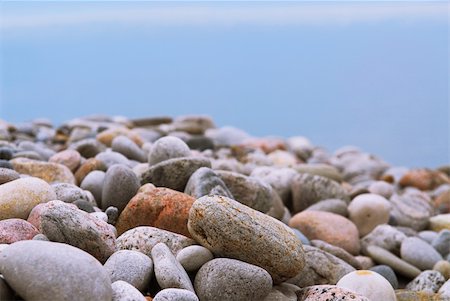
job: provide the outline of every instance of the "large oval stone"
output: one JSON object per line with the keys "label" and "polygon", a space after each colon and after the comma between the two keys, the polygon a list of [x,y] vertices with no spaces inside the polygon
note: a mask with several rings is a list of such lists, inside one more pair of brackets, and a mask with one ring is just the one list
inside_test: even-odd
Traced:
{"label": "large oval stone", "polygon": [[111,301],[112,295],[111,283],[108,274],[97,260],[89,254],[79,249],[66,244],[34,240],[16,242],[1,251],[0,258],[0,271],[7,282],[18,294],[26,300],[52,300],[56,301],[63,300],[86,300]]}
{"label": "large oval stone", "polygon": [[0,220],[11,218],[17,218],[26,219],[31,211],[36,205],[56,199],[56,195],[52,187],[48,183],[38,178],[31,177],[27,178],[23,178],[12,181],[2,185],[0,185]]}
{"label": "large oval stone", "polygon": [[228,257],[238,259],[262,267],[270,273],[275,283],[279,283],[296,275],[303,269],[305,263],[304,254],[301,242],[292,230],[279,221],[256,210],[250,208],[226,197],[220,196],[204,196],[196,201],[191,208],[189,216],[188,229],[194,239],[220,257]]}
{"label": "large oval stone", "polygon": [[20,173],[30,175],[34,177],[40,178],[49,183],[58,182],[66,183],[75,184],[76,181],[74,176],[70,169],[64,165],[56,163],[46,162],[33,160],[22,158],[12,159],[11,161],[15,170]]}

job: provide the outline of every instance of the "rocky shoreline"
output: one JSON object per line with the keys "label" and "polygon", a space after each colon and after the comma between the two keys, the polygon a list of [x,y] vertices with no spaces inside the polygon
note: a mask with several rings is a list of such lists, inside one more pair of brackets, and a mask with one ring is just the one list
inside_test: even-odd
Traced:
{"label": "rocky shoreline", "polygon": [[217,127],[208,116],[154,117],[137,119],[103,116],[91,116],[70,120],[55,128],[49,120],[39,119],[21,125],[0,121],[0,300],[267,300],[401,300],[450,300],[450,167],[412,169],[392,166],[375,156],[350,145],[331,153],[300,136],[285,139],[273,137],[256,138],[234,127]]}

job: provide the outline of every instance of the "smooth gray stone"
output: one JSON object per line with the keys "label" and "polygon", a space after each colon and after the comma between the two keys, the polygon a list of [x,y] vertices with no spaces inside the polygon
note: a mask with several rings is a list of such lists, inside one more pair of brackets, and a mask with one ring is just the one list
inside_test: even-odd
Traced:
{"label": "smooth gray stone", "polygon": [[112,283],[112,288],[113,292],[112,297],[112,301],[146,301],[146,299],[139,290],[138,291],[135,287],[128,283],[124,281],[119,280]]}
{"label": "smooth gray stone", "polygon": [[184,268],[187,272],[191,272],[196,271],[204,264],[214,258],[213,254],[206,248],[202,246],[195,245],[189,246],[184,248],[178,252],[176,258]]}
{"label": "smooth gray stone", "polygon": [[390,267],[386,265],[378,265],[371,268],[369,269],[381,275],[386,279],[387,279],[394,289],[398,289],[398,280],[396,275],[393,269]]}
{"label": "smooth gray stone", "polygon": [[113,151],[123,154],[126,157],[131,160],[135,160],[139,162],[143,162],[147,161],[147,158],[146,158],[144,153],[140,147],[133,141],[129,138],[125,136],[119,135],[121,136],[118,136],[113,139],[111,147]]}
{"label": "smooth gray stone", "polygon": [[158,292],[153,299],[153,301],[199,301],[197,295],[190,291],[185,289],[169,288],[168,289],[164,289]]}
{"label": "smooth gray stone", "polygon": [[432,246],[443,256],[447,256],[450,252],[450,230],[446,229],[440,231],[438,235],[431,243]]}
{"label": "smooth gray stone", "polygon": [[167,136],[158,139],[153,144],[149,154],[148,161],[150,165],[154,165],[167,160],[177,158],[190,156],[190,150],[186,143],[178,137],[171,136]]}
{"label": "smooth gray stone", "polygon": [[102,195],[102,210],[112,206],[116,207],[120,213],[125,208],[128,203],[136,194],[141,185],[140,186],[139,180],[133,171],[129,167],[122,165],[114,165],[107,170],[103,186]]}
{"label": "smooth gray stone", "polygon": [[402,242],[400,254],[402,259],[408,262],[422,270],[431,270],[438,261],[443,259],[441,255],[429,244],[417,237],[408,237]]}
{"label": "smooth gray stone", "polygon": [[97,204],[97,206],[101,206],[102,200],[102,192],[105,178],[106,174],[104,171],[96,170],[94,170],[89,173],[83,180],[80,185],[80,188],[91,192],[95,199]]}
{"label": "smooth gray stone", "polygon": [[226,185],[215,171],[209,168],[205,167],[201,167],[194,172],[189,179],[186,185],[184,193],[191,195],[195,198],[199,198],[206,195],[220,195],[232,198],[234,197]]}

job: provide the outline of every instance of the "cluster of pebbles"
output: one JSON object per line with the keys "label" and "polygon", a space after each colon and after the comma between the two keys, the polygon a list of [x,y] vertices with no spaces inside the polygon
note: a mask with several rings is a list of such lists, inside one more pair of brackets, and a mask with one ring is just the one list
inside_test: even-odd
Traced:
{"label": "cluster of pebbles", "polygon": [[69,121],[56,128],[46,119],[15,125],[0,120],[0,300],[152,300],[156,301],[169,300],[370,300],[374,301],[413,300],[450,300],[450,165],[434,169],[412,169],[390,166],[382,160],[355,147],[345,147],[332,154],[301,136],[285,139],[273,137],[255,138],[234,127],[217,128],[208,116],[193,116],[129,119],[122,117],[91,116]]}

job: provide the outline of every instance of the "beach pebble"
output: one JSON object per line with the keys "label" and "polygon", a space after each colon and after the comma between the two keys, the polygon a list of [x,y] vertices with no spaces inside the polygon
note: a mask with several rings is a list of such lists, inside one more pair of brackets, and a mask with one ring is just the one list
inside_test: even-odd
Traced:
{"label": "beach pebble", "polygon": [[238,145],[242,143],[251,137],[249,134],[240,129],[234,127],[228,126],[223,127],[207,129],[205,132],[205,136],[213,140],[215,145],[220,146],[229,146]]}
{"label": "beach pebble", "polygon": [[367,246],[367,252],[370,257],[376,262],[380,264],[384,264],[389,266],[397,273],[404,276],[409,278],[413,278],[420,274],[420,269],[401,259],[395,255],[381,247],[375,245]]}
{"label": "beach pebble", "polygon": [[90,158],[84,162],[80,166],[75,173],[75,177],[77,181],[77,183],[82,183],[85,177],[90,173],[95,170],[106,171],[106,165],[101,161],[94,158]]}
{"label": "beach pebble", "polygon": [[195,245],[189,246],[184,248],[178,252],[176,258],[187,272],[192,272],[196,271],[204,264],[214,258],[213,254],[206,248],[202,246]]}
{"label": "beach pebble", "polygon": [[394,289],[398,289],[398,285],[399,286],[397,277],[393,269],[390,267],[386,265],[378,265],[370,268],[370,270],[375,272],[379,274],[389,281],[389,282]]}
{"label": "beach pebble", "polygon": [[52,201],[42,205],[30,214],[29,221],[52,241],[66,243],[81,249],[91,254],[101,262],[105,262],[110,255],[114,252],[116,246],[115,241],[115,234],[106,222],[102,221],[79,209],[76,206],[59,201]]}
{"label": "beach pebble", "polygon": [[195,150],[203,151],[206,150],[210,150],[214,149],[214,143],[211,139],[204,136],[191,136],[186,142],[186,143],[190,149]]}
{"label": "beach pebble", "polygon": [[369,185],[368,190],[370,193],[379,195],[387,199],[389,199],[395,191],[393,185],[384,181],[375,181]]}
{"label": "beach pebble", "polygon": [[163,243],[158,243],[152,248],[151,253],[152,258],[154,263],[154,267],[155,277],[158,283],[161,288],[177,288],[186,289],[194,293],[195,293],[193,286],[190,279],[188,275],[184,269],[174,256],[168,246]]}
{"label": "beach pebble", "polygon": [[446,256],[450,253],[450,229],[442,229],[434,240],[430,243],[441,255],[445,257]]}
{"label": "beach pebble", "polygon": [[440,272],[444,277],[447,281],[450,277],[450,262],[446,260],[440,260],[433,266],[433,270]]}
{"label": "beach pebble", "polygon": [[105,211],[106,216],[107,214],[107,222],[110,224],[115,225],[119,215],[118,209],[116,207],[110,206]]}
{"label": "beach pebble", "polygon": [[272,287],[272,281],[271,277],[267,271],[257,266],[234,259],[224,258],[218,258],[210,261],[203,265],[197,273],[195,279],[195,288],[200,300],[204,301],[213,300],[253,300],[255,301],[263,299],[270,291]]}
{"label": "beach pebble", "polygon": [[177,233],[190,237],[190,234],[187,228],[189,210],[194,202],[194,198],[181,192],[166,188],[156,188],[151,184],[146,184],[140,188],[138,192],[128,203],[118,218],[116,225],[119,235],[132,228],[139,226],[151,226]]}
{"label": "beach pebble", "polygon": [[153,263],[150,257],[138,251],[126,250],[119,250],[110,256],[104,265],[105,269],[108,273],[112,282],[120,280],[124,281],[132,285],[140,291],[143,292],[148,288],[153,272]]}
{"label": "beach pebble", "polygon": [[151,166],[169,159],[184,157],[190,156],[190,150],[186,143],[182,140],[176,137],[171,136],[168,136],[157,139],[153,144],[148,157],[148,161]]}
{"label": "beach pebble", "polygon": [[316,203],[306,208],[305,211],[307,210],[316,211],[322,211],[334,213],[342,216],[347,217],[348,215],[348,205],[345,201],[337,199],[326,199],[328,200],[323,200]]}
{"label": "beach pebble", "polygon": [[324,241],[320,240],[311,240],[311,245],[329,253],[341,259],[352,266],[357,269],[361,269],[360,263],[356,260],[354,256],[353,256],[345,250],[339,247],[330,244]]}
{"label": "beach pebble", "polygon": [[232,198],[234,197],[224,182],[215,171],[209,168],[205,167],[201,167],[192,174],[187,183],[184,192],[189,195],[195,198],[199,198],[206,195],[220,195]]}
{"label": "beach pebble", "polygon": [[371,268],[376,265],[375,264],[371,257],[367,256],[359,255],[354,257],[356,261],[358,261],[360,268],[360,269],[364,269],[366,270]]}
{"label": "beach pebble", "polygon": [[38,178],[32,177],[22,178],[0,185],[0,220],[12,218],[17,218],[26,219],[31,211],[36,205],[56,199],[56,195],[52,187],[44,181]]}
{"label": "beach pebble", "polygon": [[407,227],[409,227],[417,231],[423,230],[428,227],[429,220],[432,215],[434,210],[431,204],[429,197],[423,193],[418,191],[416,192],[405,193],[401,195],[394,194],[390,199],[392,207],[390,212],[391,218],[390,224]]}
{"label": "beach pebble", "polygon": [[416,170],[411,170],[404,174],[400,180],[399,184],[402,186],[412,186],[417,188],[421,190],[431,190],[437,187],[442,184],[448,183],[448,177],[444,174],[438,171],[427,169],[414,169]]}
{"label": "beach pebble", "polygon": [[450,213],[446,214],[442,214],[436,215],[432,217],[429,219],[430,225],[430,229],[434,231],[438,232],[444,229],[446,229],[450,230]]}
{"label": "beach pebble", "polygon": [[112,288],[112,300],[110,301],[146,301],[146,299],[139,290],[138,291],[135,287],[128,283],[124,281],[120,280],[113,282],[111,286]]}
{"label": "beach pebble", "polygon": [[43,234],[40,233],[36,235],[31,239],[36,240],[49,241],[49,239]]}
{"label": "beach pebble", "polygon": [[34,240],[16,242],[0,252],[0,269],[4,278],[14,291],[26,300],[74,300],[87,300],[110,301],[112,297],[111,283],[108,274],[97,260],[86,252],[66,244]]}
{"label": "beach pebble", "polygon": [[96,202],[98,206],[101,206],[102,200],[102,192],[105,178],[106,174],[104,171],[96,170],[94,170],[85,176],[83,180],[80,185],[80,188],[84,190],[90,191],[94,197]]}
{"label": "beach pebble", "polygon": [[140,187],[139,181],[137,177],[134,173],[129,167],[122,165],[114,165],[107,170],[104,181],[102,192],[102,208],[105,209],[111,206],[115,207],[119,210],[119,214],[122,211],[131,199],[137,192]]}
{"label": "beach pebble", "polygon": [[443,259],[442,257],[432,246],[421,239],[416,237],[407,237],[402,243],[400,252],[401,258],[422,270],[431,270],[438,261]]}
{"label": "beach pebble", "polygon": [[105,150],[106,149],[105,145],[104,145],[98,141],[92,138],[86,138],[88,139],[83,139],[71,144],[69,148],[69,149],[73,149],[79,152],[82,157],[86,158],[90,158],[94,157],[99,153]]}
{"label": "beach pebble", "polygon": [[440,287],[445,283],[445,279],[439,271],[426,270],[419,274],[419,275],[406,285],[406,289],[414,291],[420,291],[428,293],[437,293]]}
{"label": "beach pebble", "polygon": [[389,201],[383,197],[375,194],[361,194],[354,198],[350,203],[348,207],[349,218],[357,227],[359,231],[359,236],[364,236],[369,233],[377,226],[381,224],[385,224],[389,222],[390,211],[391,207]]}
{"label": "beach pebble", "polygon": [[113,140],[118,136],[125,136],[132,140],[133,141],[139,146],[143,145],[143,141],[139,134],[138,134],[122,126],[118,126],[120,127],[115,127],[107,129],[98,134],[97,133],[96,140],[109,147],[111,147],[112,143]]}
{"label": "beach pebble", "polygon": [[89,198],[87,194],[86,194],[84,190],[73,184],[65,183],[56,183],[52,184],[52,186],[56,194],[56,199],[67,203],[72,203],[78,200],[84,200],[89,202]]}
{"label": "beach pebble", "polygon": [[291,229],[294,233],[300,240],[302,243],[303,244],[307,245],[311,245],[311,243],[310,241],[302,232],[295,228],[291,228]]}
{"label": "beach pebble", "polygon": [[320,211],[303,211],[293,216],[289,222],[289,226],[298,229],[310,239],[317,239],[322,240],[331,244],[342,248],[353,255],[357,255],[360,250],[360,246],[358,229],[356,227],[351,221],[339,215],[332,213]]}
{"label": "beach pebble", "polygon": [[71,170],[64,165],[56,163],[52,163],[21,158],[10,160],[13,165],[15,171],[22,174],[26,174],[35,177],[40,178],[49,183],[57,182],[75,184],[76,180]]}
{"label": "beach pebble", "polygon": [[210,168],[211,166],[209,159],[192,157],[183,157],[181,158],[177,158],[166,160],[151,166],[142,175],[141,184],[151,183],[158,187],[164,187],[176,190],[181,192],[184,191],[187,183],[192,174],[198,169],[202,167],[206,167]]}
{"label": "beach pebble", "polygon": [[401,245],[403,241],[407,237],[404,233],[393,227],[389,225],[378,225],[375,229],[361,239],[361,248],[363,253],[367,254],[366,250],[368,246],[373,245],[381,247],[385,249],[394,253],[399,254]]}
{"label": "beach pebble", "polygon": [[51,157],[50,156],[49,162],[56,163],[64,165],[69,168],[72,172],[75,172],[81,162],[81,157],[80,153],[75,150],[71,149],[67,149],[67,150],[62,151],[55,154]]}
{"label": "beach pebble", "polygon": [[144,162],[148,161],[142,149],[133,141],[129,138],[125,136],[118,136],[113,139],[111,148],[115,152],[121,153],[123,155],[129,159],[134,160],[140,162]]}
{"label": "beach pebble", "polygon": [[359,270],[350,273],[341,278],[335,286],[346,288],[350,290],[360,294],[372,300],[396,301],[396,298],[394,290],[390,283],[381,275],[375,272],[368,270]]}
{"label": "beach pebble", "polygon": [[172,288],[168,288],[160,291],[154,296],[153,301],[199,301],[197,295],[190,291],[185,289]]}
{"label": "beach pebble", "polygon": [[151,250],[156,244],[161,242],[165,244],[169,247],[173,254],[177,254],[182,248],[195,244],[195,241],[185,236],[153,227],[144,226],[140,226],[127,231],[118,237],[116,241],[118,250],[134,250],[139,251],[151,257]]}
{"label": "beach pebble", "polygon": [[122,165],[126,166],[131,167],[130,160],[120,153],[108,150],[95,155],[95,159],[96,159],[103,163],[106,167],[108,169],[114,165]]}
{"label": "beach pebble", "polygon": [[20,178],[20,174],[14,170],[12,169],[4,168],[0,168],[0,185],[3,184],[16,180]]}
{"label": "beach pebble", "polygon": [[438,294],[439,292],[441,298],[445,300],[450,300],[450,280],[447,280],[441,287],[438,291]]}
{"label": "beach pebble", "polygon": [[434,231],[426,230],[422,231],[420,231],[417,236],[425,241],[431,245],[434,240],[434,239],[438,237],[438,233]]}
{"label": "beach pebble", "polygon": [[28,222],[22,219],[13,218],[11,219],[0,220],[0,244],[10,244],[18,241],[25,240],[29,240],[39,233],[38,229]]}
{"label": "beach pebble", "polygon": [[368,298],[357,293],[351,290],[333,285],[315,285],[302,288],[302,289],[297,292],[298,301],[336,301],[341,300],[364,301],[373,301]]}
{"label": "beach pebble", "polygon": [[318,202],[319,201],[329,199],[340,199],[345,201],[349,201],[349,196],[339,183],[325,177],[304,173],[306,174],[300,174],[293,178],[291,189],[292,189],[293,206],[293,213],[297,213]]}
{"label": "beach pebble", "polygon": [[[190,211],[188,225],[189,232],[196,241],[211,251],[216,257],[231,257],[262,267],[270,273],[275,283],[279,283],[296,275],[301,271],[305,264],[304,255],[301,242],[292,231],[284,224],[258,211],[254,210],[231,199],[219,196],[205,196],[195,201]],[[244,232],[238,229],[246,229]]]}

